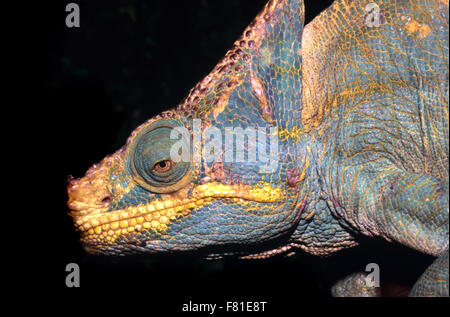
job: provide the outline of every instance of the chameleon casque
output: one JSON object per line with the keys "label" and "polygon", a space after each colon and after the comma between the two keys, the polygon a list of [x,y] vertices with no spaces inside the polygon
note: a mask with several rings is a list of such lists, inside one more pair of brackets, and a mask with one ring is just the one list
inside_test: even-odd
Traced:
{"label": "chameleon casque", "polygon": [[[70,178],[68,187],[68,207],[87,253],[121,255],[189,250],[228,250],[249,248],[243,258],[258,258],[299,250],[322,256],[357,245],[357,236],[378,236],[437,257],[411,289],[410,296],[448,296],[449,188],[449,107],[448,103],[449,53],[448,0],[346,1],[338,0],[310,23],[304,26],[304,6],[301,0],[270,0],[213,70],[189,92],[188,96],[176,107],[148,120],[134,130],[122,148],[91,167],[81,179]],[[262,135],[246,135],[245,147],[261,145],[260,136],[277,137],[277,154],[274,168],[268,169],[268,157],[258,147],[258,159],[240,161],[233,158],[244,149],[233,147],[231,160],[224,159],[223,148],[212,150],[206,146],[215,136],[203,133],[212,127],[220,131],[264,127]],[[372,296],[376,288],[366,285],[364,273],[356,273],[337,283],[331,292],[336,296]],[[190,150],[186,160],[176,162],[170,154],[175,144]],[[278,248],[254,251],[267,241],[282,241]],[[178,127],[189,132],[176,139],[170,137],[171,130]],[[203,154],[195,159],[199,149],[219,155],[208,161]],[[194,134],[202,135],[196,142]]]}

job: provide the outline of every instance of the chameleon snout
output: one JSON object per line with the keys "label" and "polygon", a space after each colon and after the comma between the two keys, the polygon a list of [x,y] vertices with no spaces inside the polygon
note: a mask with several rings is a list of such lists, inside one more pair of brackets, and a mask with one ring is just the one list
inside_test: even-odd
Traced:
{"label": "chameleon snout", "polygon": [[110,167],[111,165],[109,157],[98,164],[93,164],[82,178],[76,178],[69,176],[67,189],[68,199],[67,205],[69,209],[69,214],[73,219],[77,228],[83,231],[89,228],[84,228],[83,225],[88,219],[105,213],[108,209],[111,202],[111,194],[107,185],[109,181]]}

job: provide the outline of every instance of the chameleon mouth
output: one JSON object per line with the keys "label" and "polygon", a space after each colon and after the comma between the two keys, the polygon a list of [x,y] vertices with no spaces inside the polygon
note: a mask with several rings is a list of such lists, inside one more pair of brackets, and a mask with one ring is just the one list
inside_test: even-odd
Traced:
{"label": "chameleon mouth", "polygon": [[106,241],[113,242],[118,236],[146,230],[151,230],[155,232],[164,232],[173,221],[190,214],[193,209],[205,206],[218,199],[225,200],[238,204],[247,204],[252,202],[271,203],[278,201],[284,197],[281,188],[273,188],[267,183],[258,184],[254,186],[238,185],[226,185],[219,183],[201,184],[192,190],[191,198],[181,198],[187,196],[187,191],[183,193],[165,195],[163,199],[156,199],[147,204],[136,206],[114,211],[110,211],[105,207],[94,206],[90,207],[81,205],[71,204],[72,208],[68,215],[73,217],[77,230],[82,232],[81,242],[102,242]]}

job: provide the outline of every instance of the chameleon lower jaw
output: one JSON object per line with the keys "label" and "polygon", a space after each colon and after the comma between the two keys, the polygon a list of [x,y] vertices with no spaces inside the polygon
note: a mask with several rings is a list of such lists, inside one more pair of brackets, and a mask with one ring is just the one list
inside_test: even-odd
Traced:
{"label": "chameleon lower jaw", "polygon": [[185,198],[157,199],[148,204],[115,211],[108,211],[106,207],[94,209],[96,207],[86,208],[82,210],[72,210],[69,214],[73,217],[78,230],[82,232],[81,242],[86,243],[99,243],[112,242],[121,235],[139,232],[142,230],[151,230],[155,232],[163,232],[167,230],[169,224],[178,218],[188,216],[193,209],[203,207],[218,199],[227,200],[234,204],[246,205],[252,202],[265,203],[273,203],[282,200],[284,196],[282,191],[279,187],[274,189],[267,183],[253,186],[239,185],[226,185],[219,183],[214,184],[200,185],[195,188],[192,193],[192,198]]}

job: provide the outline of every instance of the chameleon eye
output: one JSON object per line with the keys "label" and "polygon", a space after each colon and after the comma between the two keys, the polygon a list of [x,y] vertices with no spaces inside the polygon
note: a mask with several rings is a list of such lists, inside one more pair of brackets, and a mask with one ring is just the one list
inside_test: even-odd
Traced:
{"label": "chameleon eye", "polygon": [[170,171],[172,169],[172,165],[174,164],[172,160],[164,160],[159,162],[158,162],[154,165],[153,170],[154,173],[162,173]]}
{"label": "chameleon eye", "polygon": [[183,127],[182,123],[176,120],[170,119],[162,119],[153,123],[148,127],[139,133],[130,146],[128,165],[134,180],[143,187],[152,192],[161,193],[169,193],[177,190],[185,186],[191,179],[191,160],[185,161],[174,162],[171,157],[171,149],[176,146],[179,147],[181,142],[183,148],[188,149],[191,141],[181,134],[181,139],[171,138],[171,133],[175,127]]}

